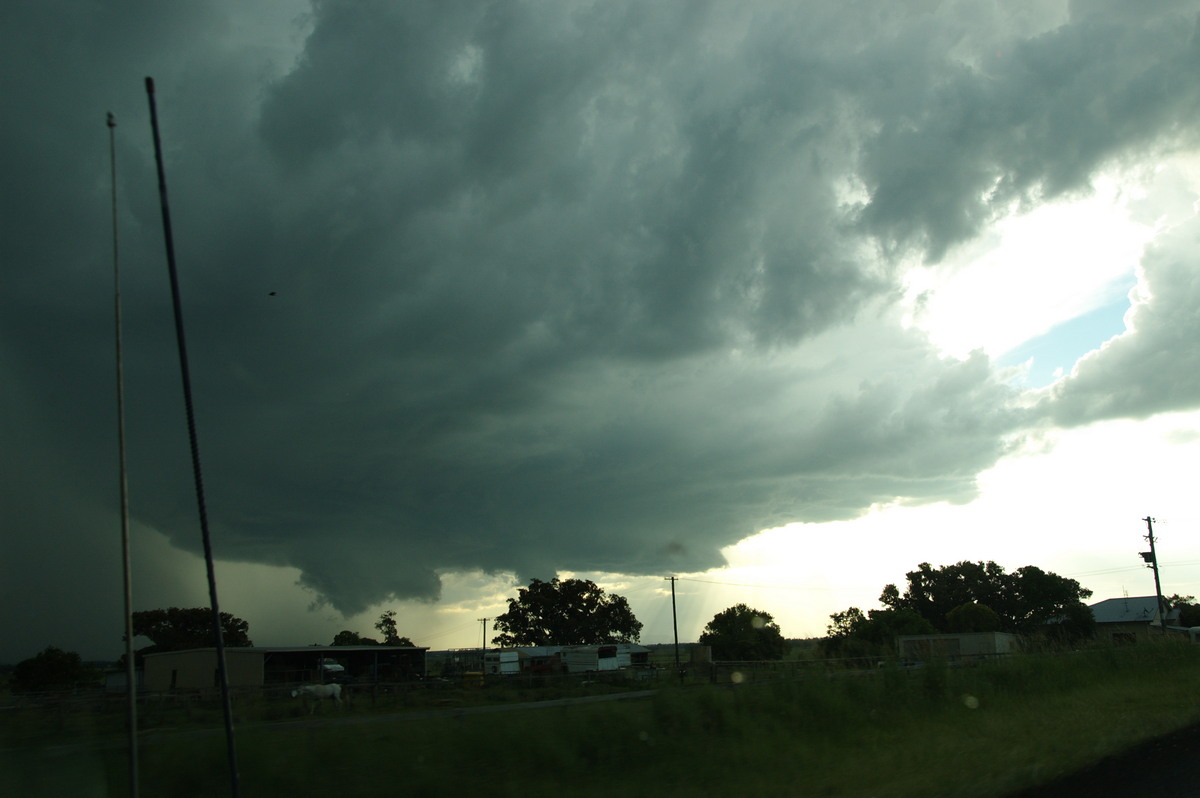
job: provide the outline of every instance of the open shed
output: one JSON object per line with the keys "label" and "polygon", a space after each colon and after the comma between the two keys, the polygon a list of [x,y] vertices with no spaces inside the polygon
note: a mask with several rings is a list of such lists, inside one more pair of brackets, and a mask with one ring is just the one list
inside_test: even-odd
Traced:
{"label": "open shed", "polygon": [[[230,686],[240,688],[334,681],[350,683],[398,682],[425,677],[427,648],[388,646],[310,646],[306,647],[229,647],[225,649],[226,663]],[[218,686],[218,673],[215,647],[147,654],[145,658],[143,683],[146,690],[154,692],[205,689]]]}

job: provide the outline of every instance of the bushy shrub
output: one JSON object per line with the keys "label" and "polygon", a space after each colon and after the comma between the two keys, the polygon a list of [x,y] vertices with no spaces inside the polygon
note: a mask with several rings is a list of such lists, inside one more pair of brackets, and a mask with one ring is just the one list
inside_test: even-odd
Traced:
{"label": "bushy shrub", "polygon": [[64,651],[53,646],[49,646],[35,657],[19,662],[14,669],[11,685],[14,692],[42,692],[56,690],[70,689],[77,686],[81,683],[94,681],[96,677],[94,670],[84,665],[78,653]]}

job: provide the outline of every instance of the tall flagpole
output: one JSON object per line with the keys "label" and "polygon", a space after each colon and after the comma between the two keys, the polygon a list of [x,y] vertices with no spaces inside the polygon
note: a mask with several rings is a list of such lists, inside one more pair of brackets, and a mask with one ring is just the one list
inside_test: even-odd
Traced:
{"label": "tall flagpole", "polygon": [[107,115],[110,151],[115,330],[119,479],[124,606],[125,648],[127,693],[128,766],[131,797],[137,798],[139,791],[139,764],[138,757],[136,668],[133,647],[129,505],[126,461],[123,374],[122,323],[119,259],[119,233],[117,203],[117,178],[115,144],[115,117],[110,111]]}
{"label": "tall flagpole", "polygon": [[188,429],[203,548],[206,564],[213,628],[215,637],[218,677],[221,688],[232,796],[238,798],[240,790],[228,676],[216,584],[214,561],[209,530],[193,404],[181,303],[170,218],[165,173],[156,107],[153,78],[145,77],[145,83],[150,112],[168,268],[174,312],[176,335]]}

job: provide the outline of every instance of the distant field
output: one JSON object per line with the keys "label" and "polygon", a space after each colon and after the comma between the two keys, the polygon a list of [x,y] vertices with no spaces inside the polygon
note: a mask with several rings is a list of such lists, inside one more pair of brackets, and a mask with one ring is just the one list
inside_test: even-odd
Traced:
{"label": "distant field", "polygon": [[[370,701],[363,694],[339,714],[327,711],[310,722],[286,696],[237,700],[237,749],[244,796],[487,794],[491,796],[742,795],[996,797],[1076,769],[1145,737],[1200,721],[1200,646],[1165,642],[1049,655],[1025,655],[973,667],[889,668],[829,675],[814,669],[741,684],[630,684],[631,689],[658,688],[656,695],[643,699],[475,714],[460,710],[477,704],[613,693],[617,686],[587,685],[555,688],[555,696],[536,689],[450,689]],[[15,709],[0,714],[0,795],[127,795],[125,750],[119,701],[108,707]],[[216,707],[200,703],[152,705],[142,711],[148,730],[140,747],[143,796],[216,796],[229,794],[224,742]]]}

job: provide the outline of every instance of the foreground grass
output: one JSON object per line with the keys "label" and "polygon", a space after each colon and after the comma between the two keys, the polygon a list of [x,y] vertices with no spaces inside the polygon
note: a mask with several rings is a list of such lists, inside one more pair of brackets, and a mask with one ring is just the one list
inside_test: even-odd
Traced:
{"label": "foreground grass", "polygon": [[[237,743],[243,795],[423,794],[463,790],[506,796],[647,794],[857,796],[957,796],[979,798],[1001,795],[1073,770],[1138,741],[1200,720],[1200,646],[1162,644],[1048,656],[1028,655],[976,668],[883,669],[877,672],[743,685],[707,685],[664,689],[651,699],[487,714],[410,718],[386,715],[363,723],[261,724],[238,728]],[[0,751],[0,794],[127,795],[123,747],[52,747],[44,745]],[[143,796],[202,796],[230,794],[222,735],[159,732],[151,734],[141,747]]]}

